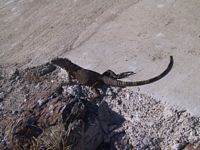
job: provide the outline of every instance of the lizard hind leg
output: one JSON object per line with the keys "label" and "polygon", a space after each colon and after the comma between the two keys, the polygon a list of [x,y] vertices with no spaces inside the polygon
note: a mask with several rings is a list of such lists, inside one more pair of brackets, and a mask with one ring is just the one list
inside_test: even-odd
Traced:
{"label": "lizard hind leg", "polygon": [[99,83],[97,82],[93,85],[92,86],[92,90],[95,94],[96,96],[94,97],[100,97],[101,95],[101,94],[98,88],[99,87]]}
{"label": "lizard hind leg", "polygon": [[105,71],[102,75],[115,79],[121,79],[132,75],[136,73],[130,71],[126,72],[123,72],[119,74],[117,74],[111,70],[106,70],[108,71]]}

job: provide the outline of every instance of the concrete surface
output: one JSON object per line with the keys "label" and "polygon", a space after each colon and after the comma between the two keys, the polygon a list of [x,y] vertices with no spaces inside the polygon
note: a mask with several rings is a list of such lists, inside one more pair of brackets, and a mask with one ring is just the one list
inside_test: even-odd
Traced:
{"label": "concrete surface", "polygon": [[[81,64],[87,68],[91,68],[97,71],[102,72],[108,68],[113,69],[118,72],[129,70],[134,70],[137,74],[128,80],[146,79],[160,73],[167,65],[169,61],[169,55],[173,55],[175,62],[172,72],[169,75],[158,82],[140,87],[141,92],[147,93],[158,99],[163,100],[187,109],[193,114],[198,115],[200,114],[200,82],[199,78],[200,72],[200,29],[199,31],[200,23],[200,13],[198,13],[198,9],[200,6],[200,2],[196,1],[186,1],[181,0],[177,1],[170,0],[164,1],[143,0],[127,9],[114,20],[102,26],[88,41],[83,44],[79,41],[84,41],[93,29],[92,25],[88,27],[81,37],[75,45],[79,46],[79,47],[63,56],[69,56],[78,63]],[[133,89],[137,89],[134,86]]]}
{"label": "concrete surface", "polygon": [[0,16],[1,20],[0,29],[1,38],[0,45],[0,64],[8,64],[19,63],[23,66],[35,65],[45,62],[58,55],[70,58],[75,62],[86,68],[102,72],[108,69],[111,69],[117,72],[131,70],[137,73],[134,77],[131,77],[126,80],[139,80],[148,78],[158,74],[165,69],[168,64],[170,55],[174,56],[175,63],[173,68],[169,75],[157,82],[152,84],[139,87],[133,87],[132,90],[137,90],[169,103],[186,109],[194,115],[200,115],[200,82],[199,78],[200,72],[200,15],[199,11],[200,5],[200,0],[149,0],[127,1],[119,2],[114,0],[110,1],[102,0],[75,0],[64,3],[60,0],[54,1],[43,1],[39,4],[36,0],[30,1],[0,1]]}
{"label": "concrete surface", "polygon": [[13,64],[17,63],[22,65],[27,64],[26,66],[35,65],[42,63],[54,57],[62,54],[67,51],[71,50],[73,44],[82,31],[84,31],[86,27],[95,21],[95,19],[102,15],[104,12],[112,7],[117,7],[121,11],[132,4],[138,2],[135,0],[126,0],[122,2],[115,0],[71,0],[67,1],[57,0],[44,0],[40,1],[36,0],[0,0],[0,64]]}

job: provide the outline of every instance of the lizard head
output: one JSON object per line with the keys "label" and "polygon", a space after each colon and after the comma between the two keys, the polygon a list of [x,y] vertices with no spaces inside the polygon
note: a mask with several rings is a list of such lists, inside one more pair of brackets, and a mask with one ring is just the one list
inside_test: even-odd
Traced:
{"label": "lizard head", "polygon": [[52,60],[51,59],[51,63],[56,65],[62,68],[67,69],[68,66],[71,66],[69,65],[73,63],[68,59],[66,58],[56,58]]}

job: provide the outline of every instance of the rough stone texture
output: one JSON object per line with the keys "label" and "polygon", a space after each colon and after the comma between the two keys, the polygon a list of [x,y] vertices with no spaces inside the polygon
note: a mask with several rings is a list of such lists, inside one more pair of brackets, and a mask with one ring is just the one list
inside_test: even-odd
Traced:
{"label": "rough stone texture", "polygon": [[[100,150],[105,149],[132,149],[141,150],[145,149],[166,150],[170,149],[181,150],[190,143],[196,146],[200,146],[200,119],[192,116],[185,110],[179,110],[146,95],[135,92],[129,89],[113,88],[108,88],[104,93],[103,98],[94,98],[94,94],[89,87],[77,85],[68,85],[66,80],[63,80],[64,75],[61,70],[48,63],[37,67],[29,68],[23,70],[13,71],[12,78],[3,78],[1,89],[5,93],[3,101],[1,102],[0,137],[2,150],[6,148],[27,149],[37,149],[41,148],[60,149],[96,149]],[[12,86],[11,90],[8,89]]]}
{"label": "rough stone texture", "polygon": [[[2,85],[2,90],[6,92],[8,87],[12,85],[12,90],[6,93],[5,99],[2,103],[2,108],[1,113],[2,117],[0,121],[1,125],[1,146],[5,148],[14,149],[37,149],[41,148],[60,149],[68,148],[77,150],[82,149],[96,149],[99,147],[103,148],[106,143],[110,143],[109,131],[109,126],[113,124],[118,127],[121,122],[121,117],[112,112],[105,101],[100,102],[98,106],[93,102],[93,95],[87,92],[89,89],[82,90],[83,87],[76,85],[72,86],[64,85],[60,71],[50,64],[47,64],[36,67],[26,69],[15,72],[12,74],[10,79],[4,79],[4,84]],[[113,122],[111,118],[117,118],[118,122]]]}
{"label": "rough stone texture", "polygon": [[[160,149],[164,150],[173,149],[181,149],[185,147],[189,143],[196,143],[200,144],[199,129],[200,125],[199,118],[192,117],[184,110],[178,110],[170,107],[166,104],[164,104],[144,94],[135,93],[130,90],[123,90],[117,93],[117,97],[113,98],[105,97],[105,99],[109,104],[112,109],[124,117],[126,121],[123,123],[122,127],[125,132],[125,137],[124,142],[132,145],[136,149],[156,149],[154,150]],[[123,101],[119,105],[118,101]]]}

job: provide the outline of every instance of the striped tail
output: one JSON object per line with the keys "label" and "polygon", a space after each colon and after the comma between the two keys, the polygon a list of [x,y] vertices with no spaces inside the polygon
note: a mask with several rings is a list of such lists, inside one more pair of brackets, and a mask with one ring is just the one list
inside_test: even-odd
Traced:
{"label": "striped tail", "polygon": [[170,62],[167,68],[159,75],[150,79],[146,80],[131,82],[126,82],[110,78],[105,76],[103,77],[103,81],[106,85],[113,86],[123,87],[130,86],[138,86],[152,83],[159,80],[168,74],[172,68],[174,63],[173,58],[174,57],[170,56]]}

